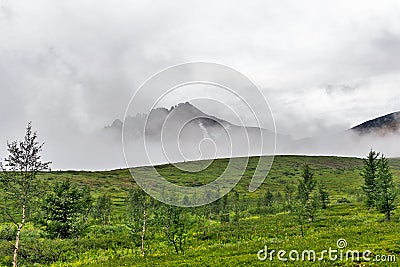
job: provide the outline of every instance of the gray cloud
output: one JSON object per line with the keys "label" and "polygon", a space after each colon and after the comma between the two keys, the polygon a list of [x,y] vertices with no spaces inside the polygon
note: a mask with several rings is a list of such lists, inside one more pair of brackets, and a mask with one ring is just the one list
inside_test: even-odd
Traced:
{"label": "gray cloud", "polygon": [[[20,137],[26,122],[31,120],[50,146],[61,145],[47,154],[49,158],[57,158],[56,166],[73,168],[79,161],[73,159],[69,144],[82,142],[102,127],[123,116],[126,106],[134,90],[151,75],[170,65],[195,60],[219,62],[233,67],[247,75],[263,90],[272,107],[279,131],[299,138],[341,130],[370,118],[399,109],[400,39],[400,3],[396,1],[336,1],[332,2],[312,1],[256,1],[251,3],[240,1],[118,1],[34,1],[5,1],[0,6],[0,113],[3,119],[0,128],[0,141]],[[0,156],[5,153],[0,145]],[[59,150],[65,151],[65,160]]]}
{"label": "gray cloud", "polygon": [[385,73],[386,72],[396,71],[400,69],[400,33],[398,32],[395,33],[383,30],[378,37],[372,40],[372,44],[373,50],[375,56],[375,60],[367,61],[368,65],[372,67],[376,71]]}

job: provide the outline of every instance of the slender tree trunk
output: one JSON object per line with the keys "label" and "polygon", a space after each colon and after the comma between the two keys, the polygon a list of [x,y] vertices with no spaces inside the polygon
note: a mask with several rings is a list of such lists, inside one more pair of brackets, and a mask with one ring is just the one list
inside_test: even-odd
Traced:
{"label": "slender tree trunk", "polygon": [[144,205],[143,214],[143,225],[141,239],[141,243],[142,255],[144,258],[145,254],[145,240],[146,224],[147,219],[146,210],[146,205]]}
{"label": "slender tree trunk", "polygon": [[173,243],[176,253],[179,254],[178,245],[177,247],[176,241],[173,241]]}
{"label": "slender tree trunk", "polygon": [[178,255],[179,253],[178,247],[176,243],[175,237],[176,236],[172,235],[171,239],[170,239],[173,244],[175,250]]}
{"label": "slender tree trunk", "polygon": [[175,234],[173,232],[172,235],[169,231],[169,226],[166,226],[166,235],[169,241],[172,243],[177,254],[179,254],[178,246],[177,246],[175,238]]}
{"label": "slender tree trunk", "polygon": [[17,267],[17,259],[19,247],[19,243],[20,235],[22,229],[25,223],[25,210],[26,208],[25,203],[22,208],[22,217],[21,224],[18,225],[18,227],[15,241],[15,245],[13,259],[13,267]]}

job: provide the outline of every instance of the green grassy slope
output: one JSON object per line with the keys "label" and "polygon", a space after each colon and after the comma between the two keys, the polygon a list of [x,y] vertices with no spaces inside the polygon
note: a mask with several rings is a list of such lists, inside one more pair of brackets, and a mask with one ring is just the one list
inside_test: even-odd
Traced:
{"label": "green grassy slope", "polygon": [[[318,251],[336,247],[336,242],[340,237],[347,240],[349,249],[362,251],[367,249],[372,251],[374,256],[380,254],[384,255],[393,254],[400,262],[400,231],[399,210],[395,211],[392,222],[381,222],[382,215],[375,211],[365,209],[362,199],[362,179],[360,175],[362,160],[357,158],[289,156],[276,156],[271,170],[263,185],[253,193],[248,192],[248,187],[257,163],[257,157],[251,158],[243,177],[235,188],[240,193],[242,201],[250,203],[238,223],[223,223],[215,219],[207,223],[207,236],[203,237],[199,226],[195,221],[188,233],[185,254],[176,255],[166,240],[159,234],[155,235],[149,243],[149,255],[145,258],[141,257],[139,248],[132,243],[126,229],[120,221],[108,226],[93,226],[87,235],[79,240],[50,240],[40,236],[40,231],[30,224],[22,235],[22,240],[33,236],[42,247],[50,246],[70,247],[72,251],[68,254],[64,251],[53,266],[281,266],[285,264],[277,260],[258,261],[256,253],[266,245],[270,249],[299,250],[312,249]],[[331,195],[331,202],[327,210],[322,210],[318,212],[316,221],[305,225],[305,237],[301,236],[299,227],[294,215],[287,212],[257,214],[254,203],[270,189],[274,194],[284,194],[285,184],[296,186],[304,163],[310,164],[317,181],[323,181]],[[125,214],[124,200],[132,179],[128,169],[100,172],[64,171],[41,174],[41,179],[54,181],[68,178],[77,183],[89,185],[95,197],[108,192],[112,197],[114,217],[121,217]],[[189,186],[198,186],[214,180],[227,165],[228,159],[218,159],[206,170],[197,174],[181,171],[170,165],[156,166],[159,173],[174,183]],[[321,262],[289,262],[285,265],[296,266],[356,266],[361,263],[370,266],[397,266],[397,263],[338,261],[333,262],[325,260]],[[390,159],[395,185],[400,185],[400,159]],[[10,246],[10,241],[0,241],[2,262],[10,262],[5,247]],[[342,198],[348,199],[350,203],[337,203]],[[194,162],[184,164],[199,164]]]}

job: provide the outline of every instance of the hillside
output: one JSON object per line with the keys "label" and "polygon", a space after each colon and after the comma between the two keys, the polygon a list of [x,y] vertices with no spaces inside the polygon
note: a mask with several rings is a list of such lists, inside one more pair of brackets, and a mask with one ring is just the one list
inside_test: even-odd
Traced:
{"label": "hillside", "polygon": [[[399,211],[395,211],[392,222],[382,222],[382,215],[375,211],[366,209],[363,202],[362,179],[359,174],[362,166],[362,160],[358,158],[290,156],[276,156],[270,174],[261,187],[253,193],[248,193],[248,186],[258,161],[257,157],[250,158],[248,166],[242,179],[226,199],[228,214],[220,214],[216,212],[216,206],[210,205],[203,207],[182,209],[185,213],[185,238],[183,248],[184,253],[177,254],[164,234],[164,227],[157,224],[157,212],[150,213],[149,232],[146,241],[147,256],[143,258],[140,251],[140,243],[130,227],[126,198],[131,185],[132,177],[127,169],[97,172],[77,171],[63,171],[40,174],[42,181],[58,181],[69,179],[74,183],[81,185],[88,185],[94,198],[107,194],[111,196],[112,204],[111,224],[102,225],[92,221],[79,238],[63,239],[50,239],[44,234],[43,230],[31,222],[22,233],[21,261],[24,266],[123,266],[279,266],[283,263],[275,258],[272,262],[257,260],[257,252],[266,245],[269,249],[300,250],[312,249],[319,251],[336,246],[336,241],[340,238],[345,238],[348,243],[348,248],[362,251],[368,248],[375,255],[394,255],[400,258],[400,247],[397,230],[400,226]],[[286,196],[288,187],[294,190],[298,183],[305,163],[310,165],[316,180],[325,184],[330,196],[330,202],[327,209],[318,211],[315,222],[300,226],[297,217],[281,205]],[[195,174],[178,170],[170,164],[155,166],[159,173],[174,183],[189,186],[198,186],[214,180],[224,169],[230,159],[218,159],[204,171]],[[12,224],[4,217],[0,227],[0,266],[5,266],[9,263],[12,244],[8,230]],[[287,262],[291,266],[331,266],[332,262],[328,260],[313,262]],[[400,184],[400,159],[390,159],[395,184]],[[272,192],[275,200],[271,207],[263,204],[268,191]],[[341,260],[333,262],[335,266],[354,266],[349,262]],[[134,170],[146,172],[147,167],[141,167]],[[394,263],[388,262],[385,266],[398,266]],[[183,164],[201,164],[201,162],[188,162]],[[370,266],[368,262],[358,262]]]}
{"label": "hillside", "polygon": [[[252,193],[248,193],[248,187],[258,162],[258,157],[251,157],[244,175],[234,189],[246,195],[246,197],[256,197],[265,193],[267,189],[277,192],[283,193],[285,184],[295,184],[300,177],[302,166],[308,163],[315,171],[316,178],[324,181],[331,192],[335,192],[331,196],[336,199],[346,196],[356,190],[361,193],[360,187],[362,183],[362,179],[359,174],[362,167],[362,159],[356,158],[325,156],[299,156],[284,155],[280,156],[275,156],[273,164],[267,178],[259,189]],[[51,174],[42,174],[44,179],[56,180],[65,179],[70,179],[82,185],[88,185],[95,195],[106,192],[113,196],[113,201],[117,208],[123,204],[123,199],[133,179],[128,169],[117,169],[119,170],[89,172],[85,171],[58,171]],[[170,181],[179,185],[190,186],[197,186],[206,184],[216,179],[224,170],[229,163],[229,159],[216,159],[208,168],[203,171],[195,173],[187,172],[178,169],[174,166],[170,164],[155,166],[156,170],[165,178]],[[395,178],[400,180],[400,158],[392,158],[390,162]],[[202,165],[201,160],[192,162],[180,163],[182,165]],[[147,167],[138,167],[132,169],[141,172],[146,173]]]}

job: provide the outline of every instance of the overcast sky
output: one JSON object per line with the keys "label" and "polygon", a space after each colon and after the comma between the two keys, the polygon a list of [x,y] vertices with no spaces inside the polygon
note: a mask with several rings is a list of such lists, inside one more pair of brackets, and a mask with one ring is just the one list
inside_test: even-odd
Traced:
{"label": "overcast sky", "polygon": [[4,155],[5,141],[21,137],[27,121],[32,121],[40,136],[51,145],[71,142],[74,137],[90,133],[110,124],[116,118],[122,119],[130,98],[139,85],[150,76],[166,67],[188,61],[211,61],[228,65],[245,74],[257,84],[269,101],[276,121],[278,131],[299,138],[343,130],[369,119],[400,109],[400,1],[231,1],[59,1],[30,1],[0,0],[0,113],[2,117],[0,128],[0,155]]}

